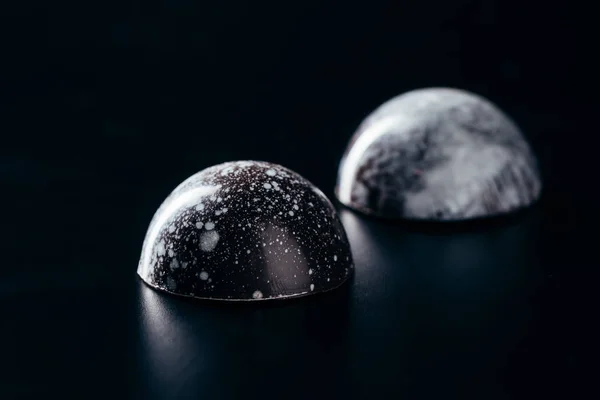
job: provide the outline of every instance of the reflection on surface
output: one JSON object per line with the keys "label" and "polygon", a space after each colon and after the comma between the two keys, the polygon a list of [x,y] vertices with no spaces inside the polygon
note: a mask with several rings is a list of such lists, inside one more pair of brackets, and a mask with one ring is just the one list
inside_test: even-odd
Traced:
{"label": "reflection on surface", "polygon": [[[343,384],[347,370],[348,292],[346,285],[332,292],[303,298],[254,303],[220,303],[179,298],[154,291],[139,281],[139,293],[141,317],[140,326],[141,353],[138,358],[143,363],[144,379],[142,385],[150,397],[173,398],[180,392],[192,398],[243,398],[250,393],[276,393],[285,397],[285,392],[303,393],[308,398],[319,387],[339,387]],[[315,373],[309,384],[299,384],[297,376],[306,376],[306,359],[315,362]]]}
{"label": "reflection on surface", "polygon": [[[389,380],[420,375],[421,381],[407,381],[407,385],[428,387],[427,376],[432,373],[443,378],[438,383],[451,389],[462,376],[472,376],[496,393],[505,384],[497,378],[502,374],[495,368],[502,368],[521,333],[527,330],[532,317],[528,299],[531,294],[530,284],[540,275],[539,222],[534,215],[502,223],[474,224],[469,227],[455,225],[409,224],[365,217],[348,210],[339,212],[351,244],[356,265],[356,272],[351,307],[351,330],[349,337],[353,374],[369,374],[369,368],[360,361],[392,353],[399,357],[393,373],[379,369],[381,379]],[[368,391],[357,382],[350,382],[352,390],[367,397]],[[429,374],[419,374],[419,370],[427,370]],[[458,359],[462,368],[456,368]]]}
{"label": "reflection on surface", "polygon": [[[148,397],[173,398],[185,393],[191,398],[244,398],[250,393],[287,397],[291,392],[300,398],[356,396],[369,399],[370,388],[360,379],[347,380],[348,376],[365,377],[367,382],[397,383],[402,388],[415,387],[428,397],[431,373],[437,377],[436,393],[443,388],[455,391],[466,375],[496,394],[503,388],[502,372],[532,319],[531,285],[539,276],[539,225],[535,218],[528,217],[505,224],[495,224],[472,229],[443,229],[433,226],[417,227],[371,219],[343,210],[341,216],[352,247],[356,268],[354,278],[336,290],[299,299],[265,302],[227,304],[189,300],[156,292],[139,281],[140,323],[140,360],[144,378],[140,386]],[[394,364],[379,365],[376,360],[386,360]]]}
{"label": "reflection on surface", "polygon": [[400,254],[396,254],[394,245],[391,249],[381,245],[381,240],[386,240],[385,236],[378,232],[376,223],[370,227],[366,220],[347,210],[341,210],[340,216],[350,242],[355,263],[355,277],[353,285],[353,289],[355,296],[368,291],[370,296],[377,295],[390,285],[395,285],[405,269],[404,260]]}
{"label": "reflection on surface", "polygon": [[[533,267],[540,262],[540,225],[534,215],[526,215],[522,220],[509,220],[505,223],[475,224],[470,228],[463,225],[441,224],[409,224],[379,220],[362,216],[348,210],[341,210],[340,215],[351,243],[356,262],[356,273],[359,285],[370,283],[374,279],[381,280],[387,277],[392,279],[411,280],[413,288],[415,283],[437,284],[437,289],[452,291],[466,290],[465,284],[473,284],[472,288],[494,284],[493,279],[499,279],[505,281],[510,277],[516,278],[533,270],[523,267],[524,262]],[[383,282],[376,282],[368,288],[372,293],[381,290]]]}
{"label": "reflection on surface", "polygon": [[147,362],[150,373],[148,385],[152,386],[155,380],[164,384],[178,379],[193,362],[195,368],[200,368],[210,362],[210,348],[201,345],[202,341],[196,340],[202,337],[201,332],[192,332],[185,322],[180,319],[177,313],[163,297],[160,293],[156,292],[140,282],[140,292],[142,319],[143,350],[145,354],[140,358]]}

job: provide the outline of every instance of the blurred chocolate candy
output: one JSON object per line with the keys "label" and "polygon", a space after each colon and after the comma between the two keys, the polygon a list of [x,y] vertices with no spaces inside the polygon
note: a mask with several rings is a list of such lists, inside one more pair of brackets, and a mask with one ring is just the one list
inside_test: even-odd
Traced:
{"label": "blurred chocolate candy", "polygon": [[497,107],[482,97],[460,90],[445,88],[429,88],[409,92],[394,98],[383,104],[364,120],[352,138],[339,167],[336,195],[342,204],[366,214],[392,218],[445,221],[462,220],[503,214],[528,206],[539,198],[542,186],[537,161],[517,126]]}

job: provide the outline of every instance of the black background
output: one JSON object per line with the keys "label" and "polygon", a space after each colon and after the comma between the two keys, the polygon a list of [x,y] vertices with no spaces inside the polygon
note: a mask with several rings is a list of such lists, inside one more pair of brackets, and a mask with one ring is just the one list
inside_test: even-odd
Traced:
{"label": "black background", "polygon": [[[23,1],[0,5],[0,180],[2,191],[0,286],[0,399],[58,395],[80,398],[396,398],[497,399],[558,397],[579,399],[592,375],[585,356],[594,318],[590,273],[596,251],[594,208],[598,203],[595,181],[598,92],[594,13],[578,5],[512,1],[388,1],[344,2],[322,1],[203,2],[187,0],[157,1]],[[215,163],[240,159],[266,160],[282,164],[305,176],[332,197],[338,159],[355,127],[376,105],[401,92],[427,86],[453,86],[488,96],[520,124],[539,156],[545,179],[544,199],[535,207],[516,216],[478,223],[437,226],[377,221],[342,210],[341,216],[352,244],[357,270],[353,282],[335,293],[293,301],[235,307],[187,301],[156,293],[140,283],[135,274],[143,237],[154,210],[176,185],[190,175]]]}

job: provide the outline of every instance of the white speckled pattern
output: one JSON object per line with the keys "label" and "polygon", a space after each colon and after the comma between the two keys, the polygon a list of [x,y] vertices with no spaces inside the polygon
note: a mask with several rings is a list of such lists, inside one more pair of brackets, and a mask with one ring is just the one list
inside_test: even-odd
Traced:
{"label": "white speckled pattern", "polygon": [[353,137],[340,164],[336,189],[336,194],[341,203],[364,213],[385,217],[430,220],[462,220],[506,213],[529,205],[539,198],[542,186],[536,160],[517,126],[494,105],[479,96],[461,90],[442,88],[431,88],[412,91],[394,98],[383,104],[364,120]]}
{"label": "white speckled pattern", "polygon": [[297,174],[281,166],[263,162],[241,161],[221,164],[206,169],[192,176],[177,187],[159,208],[150,224],[144,243],[138,269],[139,276],[154,288],[185,296],[225,300],[262,300],[304,295],[330,290],[340,285],[351,275],[353,264],[349,244],[343,227],[332,204],[319,189]]}

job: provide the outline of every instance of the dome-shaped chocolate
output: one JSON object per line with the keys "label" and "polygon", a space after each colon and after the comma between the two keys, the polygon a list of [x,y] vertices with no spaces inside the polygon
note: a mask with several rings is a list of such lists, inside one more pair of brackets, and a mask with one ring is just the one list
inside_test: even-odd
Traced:
{"label": "dome-shaped chocolate", "polygon": [[278,165],[263,162],[240,161],[225,163],[208,168],[188,178],[173,191],[156,212],[146,235],[138,268],[138,275],[152,287],[175,294],[200,298],[227,300],[256,300],[306,295],[329,290],[341,285],[353,272],[353,263],[349,244],[343,227],[332,204],[320,190],[296,173]]}
{"label": "dome-shaped chocolate", "polygon": [[529,205],[539,198],[542,186],[536,160],[523,136],[515,124],[497,107],[481,97],[461,90],[442,88],[430,88],[412,91],[394,98],[383,104],[365,119],[352,138],[339,167],[336,195],[342,204],[364,213],[383,217],[428,220],[462,220],[508,213]]}

